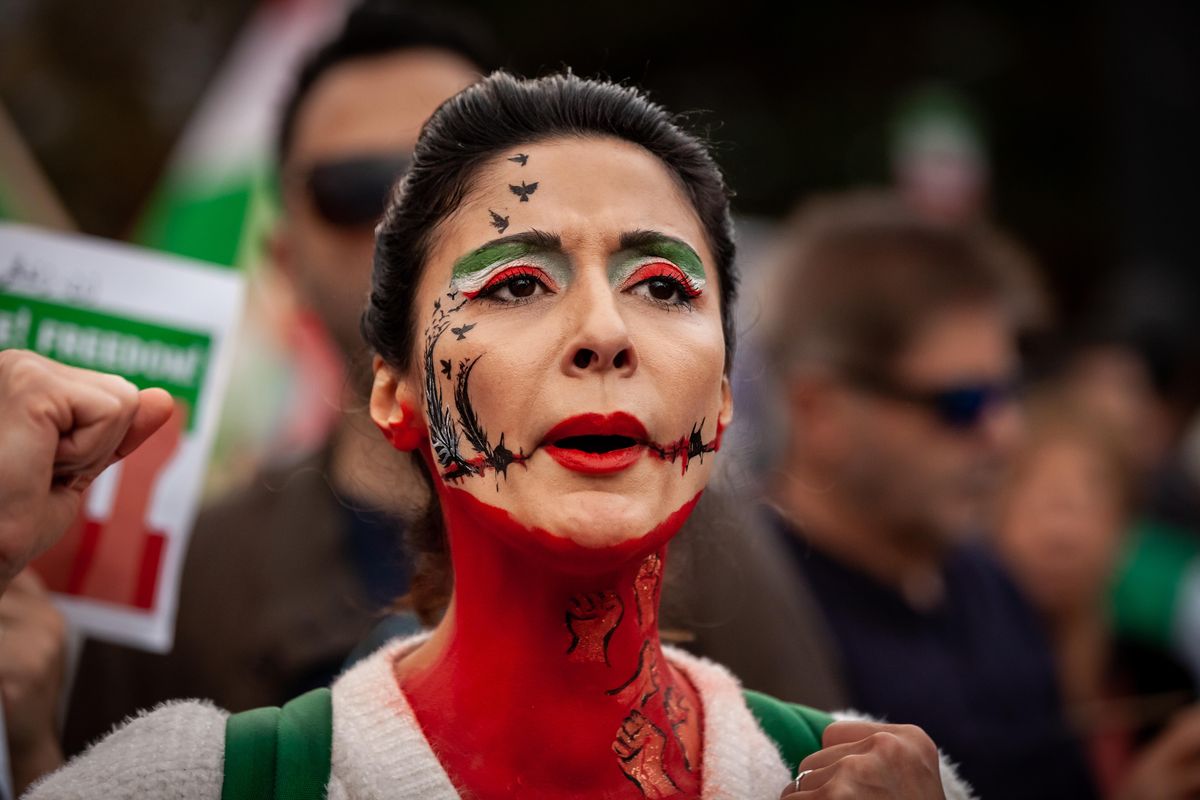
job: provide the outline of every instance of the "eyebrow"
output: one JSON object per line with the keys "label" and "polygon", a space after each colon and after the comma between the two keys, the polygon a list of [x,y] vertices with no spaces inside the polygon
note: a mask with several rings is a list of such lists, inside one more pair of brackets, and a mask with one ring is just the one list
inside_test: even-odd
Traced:
{"label": "eyebrow", "polygon": [[684,270],[689,276],[698,281],[705,281],[705,272],[702,260],[693,248],[682,240],[657,231],[649,230],[639,230],[623,233],[620,238],[620,246],[623,251],[632,251],[645,256],[654,256],[668,259]]}
{"label": "eyebrow", "polygon": [[563,249],[561,239],[558,235],[532,229],[489,241],[456,261],[451,276],[456,279],[470,275],[486,268],[497,262],[540,252],[554,252],[561,253]]}

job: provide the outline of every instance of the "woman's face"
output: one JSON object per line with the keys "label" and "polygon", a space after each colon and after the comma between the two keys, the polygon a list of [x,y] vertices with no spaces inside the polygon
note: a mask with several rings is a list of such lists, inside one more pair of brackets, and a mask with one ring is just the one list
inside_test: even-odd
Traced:
{"label": "woman's face", "polygon": [[1064,437],[1045,440],[1030,451],[1009,488],[997,542],[1019,582],[1042,611],[1053,617],[1068,616],[1101,603],[1114,570],[1125,522],[1114,496],[1118,493],[1114,478],[1095,449],[1075,438]]}
{"label": "woman's face", "polygon": [[439,480],[509,513],[521,523],[593,549],[638,540],[695,497],[709,478],[721,429],[729,423],[733,405],[725,376],[718,276],[695,210],[667,168],[641,147],[615,139],[563,137],[499,153],[479,174],[460,208],[438,228],[416,295],[417,349],[409,375],[393,375],[385,366],[377,378],[373,412],[381,423],[379,395],[390,396],[392,417],[405,407],[423,415]]}

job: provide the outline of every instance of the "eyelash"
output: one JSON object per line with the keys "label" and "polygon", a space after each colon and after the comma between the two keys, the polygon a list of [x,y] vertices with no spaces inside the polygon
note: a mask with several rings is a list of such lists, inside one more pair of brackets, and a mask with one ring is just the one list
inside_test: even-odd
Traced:
{"label": "eyelash", "polygon": [[486,283],[477,293],[467,295],[468,299],[481,299],[504,305],[517,305],[533,301],[537,296],[523,297],[515,297],[511,300],[495,298],[495,294],[519,278],[527,278],[532,279],[548,293],[554,293],[558,291],[557,283],[541,270],[534,267],[520,265],[503,268]]}
{"label": "eyelash", "polygon": [[676,301],[661,299],[646,295],[646,299],[665,308],[672,310],[686,308],[691,308],[694,299],[702,295],[702,290],[694,286],[689,278],[676,265],[659,261],[645,264],[637,269],[626,281],[624,291],[630,291],[653,280],[667,281],[680,295],[680,299]]}
{"label": "eyelash", "polygon": [[[644,264],[636,269],[626,280],[622,291],[629,292],[654,280],[666,282],[679,294],[680,299],[674,301],[654,297],[645,293],[645,299],[668,310],[682,310],[692,308],[693,300],[703,293],[679,268],[668,262],[658,261]],[[494,296],[520,278],[533,279],[546,293],[556,293],[558,289],[557,283],[542,270],[528,265],[518,265],[502,268],[477,292],[465,295],[469,300],[480,299],[503,305],[516,305],[532,302],[536,296],[501,299]]]}

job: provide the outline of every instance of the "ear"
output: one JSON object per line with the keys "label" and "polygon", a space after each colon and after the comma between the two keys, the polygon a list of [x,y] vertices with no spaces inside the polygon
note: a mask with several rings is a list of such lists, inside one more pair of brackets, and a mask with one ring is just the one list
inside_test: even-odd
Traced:
{"label": "ear", "polygon": [[819,372],[810,372],[794,378],[789,385],[786,392],[789,421],[792,432],[792,447],[797,451],[803,450],[822,462],[837,462],[847,447],[851,438],[848,429],[849,399],[841,386],[829,375]]}
{"label": "ear", "polygon": [[275,223],[267,237],[267,250],[270,264],[277,273],[281,275],[290,283],[295,284],[296,280],[296,267],[293,246],[286,229],[287,223],[284,219]]}
{"label": "ear", "polygon": [[721,396],[721,404],[718,416],[718,431],[726,430],[732,422],[733,418],[734,405],[731,381],[729,375],[723,375],[720,388]]}
{"label": "ear", "polygon": [[374,377],[370,400],[370,416],[387,440],[398,450],[411,451],[419,448],[428,435],[426,424],[417,410],[420,406],[420,399],[413,382],[385,362],[380,356],[376,355],[373,361]]}

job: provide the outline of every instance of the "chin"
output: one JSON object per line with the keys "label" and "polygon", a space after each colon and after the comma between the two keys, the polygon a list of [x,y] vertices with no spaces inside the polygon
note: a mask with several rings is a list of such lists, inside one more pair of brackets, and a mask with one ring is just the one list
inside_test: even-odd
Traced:
{"label": "chin", "polygon": [[540,475],[534,467],[526,474],[524,470],[513,473],[511,484],[500,484],[499,492],[488,482],[476,481],[464,486],[443,486],[440,492],[444,510],[450,517],[466,512],[464,519],[531,555],[547,558],[560,569],[590,573],[614,569],[661,549],[680,529],[699,499],[701,474],[682,484],[675,476],[669,485],[651,475],[580,481],[560,474]]}
{"label": "chin", "polygon": [[604,549],[632,542],[644,537],[662,521],[652,513],[661,509],[651,507],[642,499],[604,491],[585,490],[570,493],[553,503],[555,507],[548,515],[543,529],[588,549]]}
{"label": "chin", "polygon": [[985,504],[974,494],[958,493],[952,496],[944,498],[939,507],[934,510],[933,519],[939,536],[950,545],[973,537],[981,532],[981,528],[989,523],[989,517],[986,513]]}

